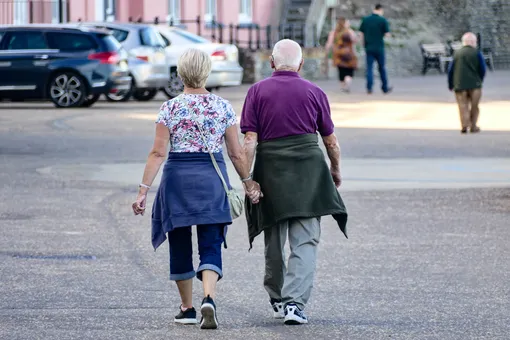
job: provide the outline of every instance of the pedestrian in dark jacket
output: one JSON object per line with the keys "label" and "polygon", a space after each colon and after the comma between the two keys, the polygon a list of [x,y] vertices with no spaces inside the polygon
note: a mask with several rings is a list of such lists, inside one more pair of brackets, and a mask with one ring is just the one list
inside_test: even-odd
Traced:
{"label": "pedestrian in dark jacket", "polygon": [[468,32],[462,38],[463,47],[455,53],[453,62],[451,63],[448,74],[449,91],[454,91],[459,108],[461,124],[461,133],[466,134],[469,128],[471,133],[478,133],[481,129],[477,126],[477,122],[479,115],[479,104],[482,94],[482,86],[486,71],[486,64],[483,56],[477,48],[477,38],[475,34]]}

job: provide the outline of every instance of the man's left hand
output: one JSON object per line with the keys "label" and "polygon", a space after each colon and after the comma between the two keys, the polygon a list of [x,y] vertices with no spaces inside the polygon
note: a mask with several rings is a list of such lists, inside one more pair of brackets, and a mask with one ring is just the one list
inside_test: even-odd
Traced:
{"label": "man's left hand", "polygon": [[331,170],[331,174],[336,187],[338,188],[340,187],[342,183],[342,179],[341,174],[339,170]]}

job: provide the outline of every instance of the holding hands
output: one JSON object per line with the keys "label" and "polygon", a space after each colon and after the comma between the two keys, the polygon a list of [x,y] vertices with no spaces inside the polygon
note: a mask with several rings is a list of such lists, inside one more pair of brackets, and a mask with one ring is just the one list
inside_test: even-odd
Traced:
{"label": "holding hands", "polygon": [[253,204],[255,204],[259,203],[260,199],[260,198],[265,197],[264,196],[261,190],[260,184],[250,179],[251,180],[245,181],[244,180],[243,185],[245,192],[246,196],[248,197]]}

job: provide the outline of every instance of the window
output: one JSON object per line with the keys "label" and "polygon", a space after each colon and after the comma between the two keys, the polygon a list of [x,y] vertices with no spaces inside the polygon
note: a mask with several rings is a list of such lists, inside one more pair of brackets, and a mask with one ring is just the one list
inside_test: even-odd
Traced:
{"label": "window", "polygon": [[126,40],[129,34],[129,31],[128,31],[117,29],[106,28],[112,32],[112,36],[119,42],[122,42]]}
{"label": "window", "polygon": [[216,20],[217,12],[217,5],[216,0],[206,0],[206,9],[204,17],[205,22],[208,23],[212,23],[213,19]]}
{"label": "window", "polygon": [[110,22],[115,21],[115,14],[116,10],[115,5],[115,1],[113,0],[104,0],[105,2],[105,21]]}
{"label": "window", "polygon": [[168,12],[167,21],[172,23],[175,25],[180,23],[181,15],[181,1],[179,0],[169,0],[168,3]]}
{"label": "window", "polygon": [[116,13],[116,1],[114,0],[96,0],[94,1],[95,15],[97,21],[105,21],[110,22],[115,21]]}
{"label": "window", "polygon": [[47,33],[48,43],[51,49],[55,49],[59,50],[63,52],[83,52],[97,50],[98,46],[91,36],[84,34],[69,33],[57,32],[51,32]]}
{"label": "window", "polygon": [[163,35],[161,35],[161,37],[165,43],[164,47],[166,47],[171,46],[171,42],[168,38]]}
{"label": "window", "polygon": [[240,4],[239,21],[241,24],[246,23],[252,23],[252,0],[240,0]]}
{"label": "window", "polygon": [[3,44],[4,48],[8,50],[27,50],[48,49],[44,36],[42,32],[35,32],[27,31],[25,32],[12,32],[6,36],[5,40],[6,40]]}
{"label": "window", "polygon": [[159,33],[155,29],[151,28],[145,28],[141,30],[140,31],[140,36],[141,44],[145,46],[158,47],[163,47],[165,46],[165,42],[161,37]]}
{"label": "window", "polygon": [[18,0],[20,1],[16,1],[12,4],[13,8],[14,15],[13,22],[14,25],[20,25],[27,24],[29,21],[28,8],[28,1],[26,0]]}
{"label": "window", "polygon": [[[51,21],[53,24],[60,23],[60,6],[59,1],[52,1],[51,4],[51,14],[52,16]],[[62,0],[62,9],[63,13],[62,18],[64,18],[64,22],[65,22],[66,14],[66,9],[67,7],[66,0]]]}
{"label": "window", "polygon": [[114,38],[113,35],[99,35],[100,38],[103,42],[106,47],[106,50],[111,52],[112,51],[118,51],[122,49],[122,45],[119,42],[119,41]]}
{"label": "window", "polygon": [[173,42],[176,44],[181,45],[198,43],[199,44],[205,43],[209,43],[210,41],[197,35],[191,33],[183,30],[177,29],[173,29],[175,30],[172,30],[168,33],[171,37]]}

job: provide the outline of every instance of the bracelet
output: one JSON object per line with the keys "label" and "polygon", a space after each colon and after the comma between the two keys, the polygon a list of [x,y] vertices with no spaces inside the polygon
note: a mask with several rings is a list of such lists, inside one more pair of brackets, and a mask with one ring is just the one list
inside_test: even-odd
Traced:
{"label": "bracelet", "polygon": [[141,187],[145,188],[149,190],[151,187],[142,183],[141,184],[140,182],[139,187]]}
{"label": "bracelet", "polygon": [[252,180],[252,176],[250,173],[249,177],[242,179],[241,177],[241,182],[242,182],[244,183],[249,181]]}

